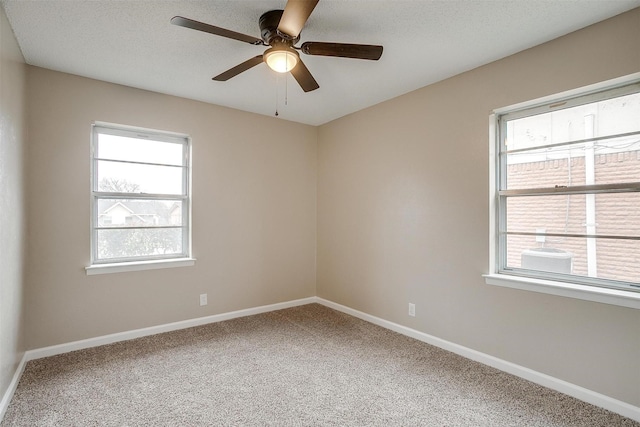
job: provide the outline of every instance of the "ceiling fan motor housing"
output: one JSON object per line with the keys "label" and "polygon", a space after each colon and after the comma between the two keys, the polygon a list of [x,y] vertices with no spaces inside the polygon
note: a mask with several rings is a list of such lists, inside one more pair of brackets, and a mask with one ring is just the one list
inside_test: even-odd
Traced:
{"label": "ceiling fan motor housing", "polygon": [[292,39],[278,32],[277,29],[283,13],[283,10],[271,10],[260,16],[259,24],[262,39],[267,45],[284,44],[288,46],[292,46],[299,41],[300,35]]}

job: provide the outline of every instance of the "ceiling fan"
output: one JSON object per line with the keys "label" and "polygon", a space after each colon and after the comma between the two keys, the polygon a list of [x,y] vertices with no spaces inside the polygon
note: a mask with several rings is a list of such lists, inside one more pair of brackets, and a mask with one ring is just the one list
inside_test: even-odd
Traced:
{"label": "ceiling fan", "polygon": [[239,74],[263,62],[275,71],[282,73],[290,72],[301,87],[305,93],[319,88],[318,84],[301,59],[298,51],[311,55],[340,57],[373,60],[377,60],[382,56],[383,46],[371,45],[319,42],[305,42],[299,47],[294,46],[300,39],[300,33],[306,22],[319,0],[288,0],[284,10],[272,10],[265,13],[258,19],[262,38],[258,38],[179,16],[173,17],[170,22],[175,25],[205,32],[255,45],[270,46],[266,51],[214,77],[215,81],[226,81]]}

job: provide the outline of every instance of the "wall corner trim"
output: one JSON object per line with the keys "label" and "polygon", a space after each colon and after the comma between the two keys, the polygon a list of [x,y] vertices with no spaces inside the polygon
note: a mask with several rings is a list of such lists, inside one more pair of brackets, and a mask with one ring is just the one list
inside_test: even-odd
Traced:
{"label": "wall corner trim", "polygon": [[463,346],[416,330],[408,327],[391,322],[327,300],[317,297],[317,303],[361,319],[390,330],[451,352],[535,383],[621,415],[640,422],[640,408],[630,404],[551,376]]}

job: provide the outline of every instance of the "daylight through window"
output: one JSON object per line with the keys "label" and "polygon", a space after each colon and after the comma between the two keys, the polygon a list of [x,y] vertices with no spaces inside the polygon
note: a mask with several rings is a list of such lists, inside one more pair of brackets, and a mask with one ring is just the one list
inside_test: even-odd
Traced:
{"label": "daylight through window", "polygon": [[116,263],[185,258],[190,257],[189,198],[189,179],[190,145],[188,136],[108,125],[97,124],[93,126],[92,141],[92,264]]}
{"label": "daylight through window", "polygon": [[640,291],[640,83],[633,84],[568,99],[563,99],[528,109],[511,111],[498,116],[497,183],[497,248],[496,259],[498,273],[502,273],[635,291]]}

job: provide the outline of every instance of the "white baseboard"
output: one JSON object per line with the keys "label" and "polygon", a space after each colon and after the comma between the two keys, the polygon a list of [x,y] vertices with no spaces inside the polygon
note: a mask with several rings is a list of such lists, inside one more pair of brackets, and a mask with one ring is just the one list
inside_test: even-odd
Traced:
{"label": "white baseboard", "polygon": [[467,358],[492,367],[565,394],[640,422],[640,408],[627,403],[562,380],[472,349],[433,336],[377,317],[359,311],[321,298],[316,297],[316,302],[323,305],[404,335],[435,346]]}
{"label": "white baseboard", "polygon": [[2,421],[12,399],[24,370],[27,361],[26,358],[26,354],[24,354],[13,376],[11,381],[0,402],[0,422]]}
{"label": "white baseboard", "polygon": [[0,402],[0,422],[1,422],[14,394],[27,362],[33,360],[53,356],[70,352],[133,339],[212,323],[274,311],[318,302],[315,296],[301,299],[235,311],[176,322],[128,331],[117,333],[31,350],[25,352],[15,372],[11,382]]}
{"label": "white baseboard", "polygon": [[258,314],[304,305],[316,302],[316,296],[302,299],[268,305],[208,316],[176,322],[96,337],[27,351],[25,357],[27,361],[48,357],[69,352],[113,343],[182,329]]}
{"label": "white baseboard", "polygon": [[27,351],[24,355],[15,373],[11,383],[0,403],[0,422],[9,405],[24,369],[27,361],[69,352],[161,333],[258,314],[314,303],[318,303],[385,328],[438,347],[552,389],[640,422],[640,408],[593,391],[530,369],[404,326],[373,316],[319,297],[310,297],[302,299],[230,312],[113,334]]}

